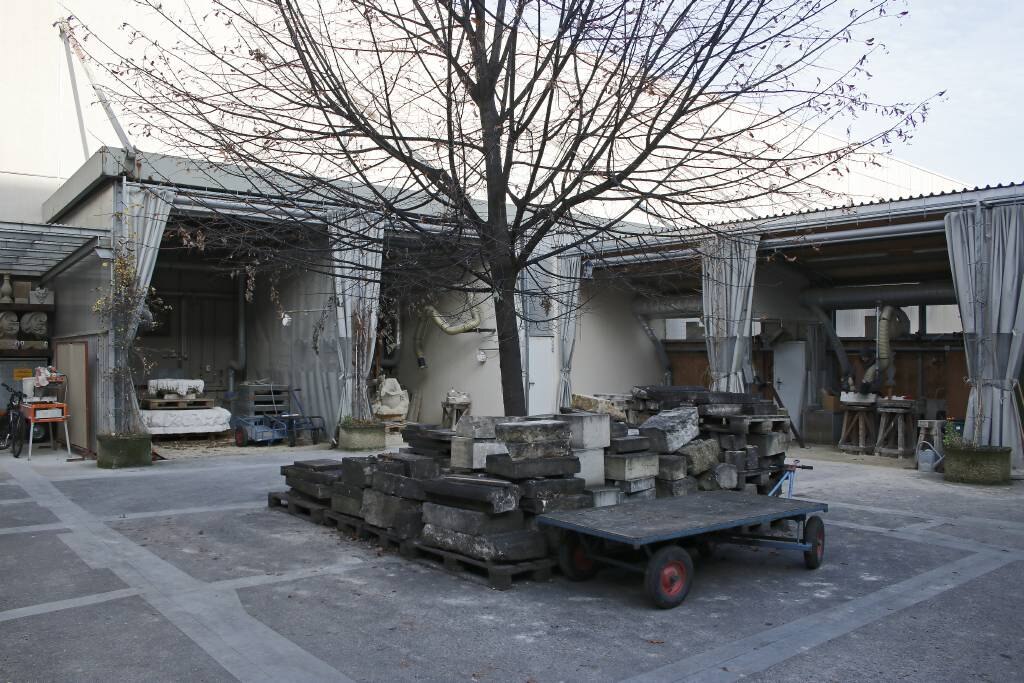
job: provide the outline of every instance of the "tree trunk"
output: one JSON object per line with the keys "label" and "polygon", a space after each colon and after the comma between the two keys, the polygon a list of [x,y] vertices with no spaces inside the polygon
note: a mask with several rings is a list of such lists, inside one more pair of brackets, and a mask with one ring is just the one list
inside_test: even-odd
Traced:
{"label": "tree trunk", "polygon": [[498,296],[494,300],[496,326],[498,341],[502,396],[505,415],[512,416],[522,416],[526,414],[526,403],[521,351],[515,306],[515,288],[514,279],[501,283]]}

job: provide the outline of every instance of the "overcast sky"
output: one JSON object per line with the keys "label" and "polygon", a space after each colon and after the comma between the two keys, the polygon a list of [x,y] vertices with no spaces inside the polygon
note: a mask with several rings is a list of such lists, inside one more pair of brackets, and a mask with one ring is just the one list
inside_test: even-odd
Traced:
{"label": "overcast sky", "polygon": [[907,3],[910,14],[899,22],[879,23],[876,37],[887,46],[889,54],[874,56],[868,70],[873,74],[868,93],[882,101],[919,100],[946,89],[946,96],[934,105],[931,116],[909,145],[895,147],[895,156],[961,181],[970,186],[1024,181],[1024,136],[1020,130],[1024,114],[1024,3],[1016,0],[915,0]]}

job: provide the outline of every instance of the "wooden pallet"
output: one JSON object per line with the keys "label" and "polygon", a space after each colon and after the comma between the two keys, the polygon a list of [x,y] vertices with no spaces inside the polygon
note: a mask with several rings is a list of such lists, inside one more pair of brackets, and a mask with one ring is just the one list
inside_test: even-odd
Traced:
{"label": "wooden pallet", "polygon": [[296,516],[305,518],[317,524],[324,524],[324,513],[329,511],[329,507],[319,503],[296,496],[292,496],[287,492],[269,492],[268,497],[268,507],[279,507]]}
{"label": "wooden pallet", "polygon": [[512,588],[514,579],[531,579],[537,581],[546,581],[550,579],[555,562],[549,558],[513,563],[495,563],[481,560],[450,551],[427,546],[417,540],[403,545],[400,549],[404,557],[435,566],[439,564],[449,571],[455,573],[468,572],[472,575],[482,575],[491,587],[497,590],[507,590]]}
{"label": "wooden pallet", "polygon": [[363,538],[362,531],[365,521],[360,518],[345,514],[332,510],[325,510],[323,517],[323,525],[337,529],[340,531],[346,532],[357,538]]}
{"label": "wooden pallet", "polygon": [[172,410],[195,409],[206,409],[215,407],[215,399],[211,398],[197,398],[189,399],[185,398],[175,399],[145,398],[141,400],[143,410]]}
{"label": "wooden pallet", "polygon": [[785,415],[736,415],[706,415],[701,417],[701,429],[713,432],[732,433],[736,434],[749,433],[769,433],[773,431],[785,432],[790,430],[790,417]]}

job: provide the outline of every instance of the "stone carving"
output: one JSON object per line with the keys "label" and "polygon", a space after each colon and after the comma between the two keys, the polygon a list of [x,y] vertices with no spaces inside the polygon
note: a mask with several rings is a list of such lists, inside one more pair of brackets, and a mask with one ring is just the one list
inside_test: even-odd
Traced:
{"label": "stone carving", "polygon": [[23,314],[20,323],[20,328],[27,336],[35,338],[45,338],[47,335],[47,313],[37,311]]}

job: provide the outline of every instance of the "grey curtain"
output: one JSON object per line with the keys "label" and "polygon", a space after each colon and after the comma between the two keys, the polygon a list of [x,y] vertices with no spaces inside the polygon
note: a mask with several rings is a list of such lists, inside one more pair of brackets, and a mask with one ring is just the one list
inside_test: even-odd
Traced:
{"label": "grey curtain", "polygon": [[1020,468],[1024,463],[1021,446],[1020,423],[1014,393],[1024,362],[1024,244],[1024,204],[960,211],[945,215],[945,228],[951,267],[963,326],[965,350],[971,387],[964,434],[966,440],[982,445],[1009,446],[1013,448],[1013,467]]}
{"label": "grey curtain", "polygon": [[[333,220],[348,222],[346,245],[336,244],[334,250],[335,272],[335,289],[338,305],[338,330],[342,372],[341,380],[342,388],[338,419],[348,416],[365,421],[372,418],[369,386],[372,370],[372,361],[378,321],[382,254],[383,227],[376,221],[358,227],[351,224],[358,219],[341,215]],[[361,236],[358,245],[351,244],[353,233]]]}
{"label": "grey curtain", "polygon": [[754,380],[750,357],[751,353],[752,296],[758,238],[719,236],[702,245],[702,297],[706,344],[712,381],[711,389],[717,391],[746,392],[746,384]]}
{"label": "grey curtain", "polygon": [[571,255],[558,258],[558,268],[559,282],[558,287],[562,292],[560,299],[561,312],[559,341],[560,359],[560,373],[557,394],[557,404],[558,408],[571,407],[572,399],[571,373],[578,316],[582,267],[582,259],[580,255]]}

